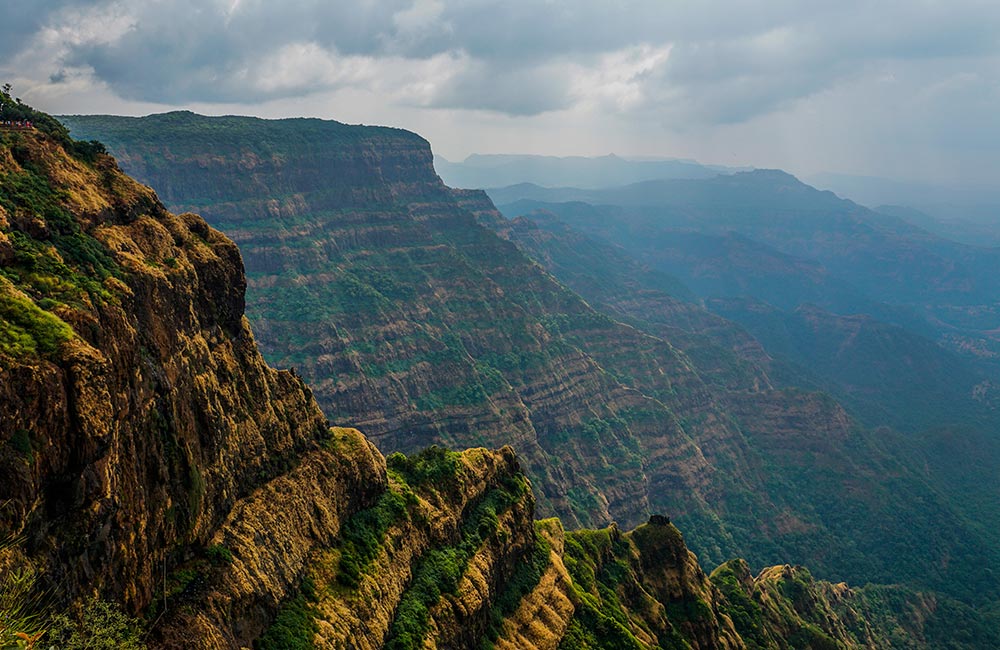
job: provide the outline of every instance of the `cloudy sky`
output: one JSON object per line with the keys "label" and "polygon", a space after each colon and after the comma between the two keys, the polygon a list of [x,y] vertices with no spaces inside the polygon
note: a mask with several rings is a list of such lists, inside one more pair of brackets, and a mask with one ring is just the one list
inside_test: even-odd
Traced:
{"label": "cloudy sky", "polygon": [[16,0],[5,7],[0,29],[0,74],[25,101],[51,113],[110,113],[139,115],[182,107],[209,114],[251,114],[265,117],[316,116],[353,123],[386,124],[415,130],[430,140],[436,153],[455,160],[476,152],[686,157],[719,164],[781,167],[802,175],[825,171],[991,184],[1000,176],[1000,3],[995,0],[839,0],[828,2],[801,0],[502,0]]}

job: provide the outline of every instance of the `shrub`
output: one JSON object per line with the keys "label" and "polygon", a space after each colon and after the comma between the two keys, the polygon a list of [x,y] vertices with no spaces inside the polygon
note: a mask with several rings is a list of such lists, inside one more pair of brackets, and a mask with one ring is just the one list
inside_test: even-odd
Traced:
{"label": "shrub", "polygon": [[[41,354],[50,355],[55,353],[63,342],[70,340],[73,336],[73,329],[57,317],[41,309],[30,300],[10,293],[0,293],[0,351],[14,356],[20,356],[28,354]],[[0,285],[0,291],[6,290],[6,286]]]}
{"label": "shrub", "polygon": [[228,548],[220,544],[212,545],[206,550],[206,554],[209,560],[213,565],[220,566],[233,563],[233,554]]}
{"label": "shrub", "polygon": [[141,627],[137,619],[132,618],[123,613],[117,605],[96,598],[86,601],[74,615],[60,614],[53,617],[43,643],[48,647],[55,647],[64,650],[140,650],[146,647],[141,638]]}
{"label": "shrub", "polygon": [[[0,648],[14,648],[24,646],[22,635],[33,637],[43,630],[40,604],[35,587],[37,573],[30,567],[16,568],[10,567],[0,571]],[[13,540],[0,541],[0,550],[11,544]]]}
{"label": "shrub", "polygon": [[407,456],[397,452],[390,455],[387,459],[388,467],[402,475],[408,483],[415,486],[428,485],[440,486],[454,479],[458,471],[460,454],[435,445],[428,448],[415,455]]}
{"label": "shrub", "polygon": [[304,593],[299,593],[296,597],[286,602],[279,612],[274,621],[262,637],[255,642],[254,646],[256,650],[310,650],[314,647],[313,638],[319,628],[315,620],[315,614]]}

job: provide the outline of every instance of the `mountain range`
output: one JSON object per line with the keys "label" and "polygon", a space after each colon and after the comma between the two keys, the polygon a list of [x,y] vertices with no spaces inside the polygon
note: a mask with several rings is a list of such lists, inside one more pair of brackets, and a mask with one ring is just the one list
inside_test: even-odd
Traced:
{"label": "mountain range", "polygon": [[[997,220],[1000,213],[1000,194],[995,187],[984,183],[924,181],[904,181],[877,177],[829,173],[809,175],[805,180],[815,187],[829,190],[882,212],[881,206],[898,206],[921,214],[931,227],[926,228],[946,237],[963,239],[968,233],[968,229],[978,227],[982,233],[995,238]],[[982,244],[983,240],[970,240],[963,243]]]}
{"label": "mountain range", "polygon": [[[800,562],[829,577],[888,582],[902,579],[950,589],[979,579],[982,554],[996,549],[989,526],[953,496],[941,474],[928,471],[923,449],[890,422],[866,417],[888,409],[843,378],[800,372],[814,362],[767,349],[743,327],[690,301],[703,290],[686,263],[662,264],[672,232],[687,237],[674,249],[688,257],[725,250],[719,264],[750,263],[778,279],[770,284],[741,269],[731,277],[756,283],[752,292],[786,310],[812,299],[836,314],[862,308],[902,330],[900,323],[935,332],[916,301],[939,293],[989,295],[992,278],[975,278],[985,286],[944,279],[938,292],[907,285],[899,291],[912,301],[894,305],[880,301],[909,278],[875,250],[885,246],[894,256],[919,243],[930,255],[929,268],[910,263],[928,277],[963,253],[987,263],[987,253],[913,236],[907,225],[869,212],[779,172],[759,171],[699,180],[651,181],[616,190],[545,190],[563,198],[592,200],[558,216],[619,258],[566,243],[579,279],[592,270],[615,269],[638,280],[623,288],[612,271],[589,275],[622,301],[644,301],[627,313],[545,263],[545,254],[504,233],[509,224],[482,193],[450,190],[434,176],[428,143],[398,130],[366,129],[347,145],[342,125],[312,121],[275,121],[170,114],[140,119],[97,117],[64,118],[75,134],[102,139],[131,172],[158,189],[173,210],[195,209],[239,243],[248,269],[248,310],[267,359],[280,366],[293,366],[309,381],[328,418],[362,427],[384,452],[413,452],[431,443],[457,447],[511,442],[532,476],[540,512],[576,525],[637,524],[653,512],[666,511],[681,524],[698,556],[713,563],[741,554],[753,563]],[[853,260],[868,260],[868,271],[840,279],[825,264],[854,268],[834,252],[850,245]],[[975,368],[957,392],[991,391]],[[908,566],[899,562],[899,548],[911,548],[924,559]],[[333,151],[346,171],[322,177],[315,170],[330,168]],[[789,283],[810,293],[781,300]],[[916,538],[938,540],[930,546],[915,545]],[[952,580],[954,570],[967,571],[966,579]],[[731,231],[746,223],[747,235]]]}
{"label": "mountain range", "polygon": [[588,188],[597,188],[649,180],[671,178],[709,178],[721,173],[730,173],[737,170],[720,166],[704,165],[691,160],[671,159],[627,159],[611,154],[599,157],[484,154],[474,154],[459,162],[453,162],[436,155],[434,159],[435,169],[445,183],[454,187],[479,189],[527,183],[549,186],[571,185]]}
{"label": "mountain range", "polygon": [[[927,463],[946,440],[868,424],[860,409],[837,394],[832,370],[815,371],[716,309],[693,287],[624,246],[561,218],[505,220],[483,193],[449,189],[436,177],[427,141],[404,131],[309,120],[270,121],[179,113],[146,118],[64,117],[74,136],[103,141],[128,171],[158,190],[172,216],[149,190],[126,179],[97,147],[78,147],[62,132],[4,134],[5,292],[4,367],[19,376],[49,376],[66,390],[9,388],[4,412],[5,465],[32,479],[25,483],[6,526],[24,536],[13,548],[16,558],[64,575],[62,600],[81,603],[94,591],[150,621],[149,642],[169,648],[194,638],[207,647],[417,647],[811,647],[991,647],[989,615],[997,584],[988,569],[998,550],[983,489],[966,499],[942,482],[950,462]],[[779,564],[754,576],[744,561],[727,562],[707,577],[670,519],[709,566],[742,554],[754,565]],[[948,448],[971,455],[984,430],[949,431]],[[783,563],[806,563],[821,577],[906,585],[858,588],[816,581],[807,569]],[[362,427],[387,458],[354,429],[326,428],[319,407],[330,421]],[[257,356],[251,325],[267,360],[290,370],[272,371]],[[432,445],[501,447],[454,453]],[[111,409],[98,408],[103,395],[122,396]],[[64,485],[78,485],[69,501],[56,498]],[[189,212],[195,208],[239,246]],[[532,524],[536,512],[563,517]]]}

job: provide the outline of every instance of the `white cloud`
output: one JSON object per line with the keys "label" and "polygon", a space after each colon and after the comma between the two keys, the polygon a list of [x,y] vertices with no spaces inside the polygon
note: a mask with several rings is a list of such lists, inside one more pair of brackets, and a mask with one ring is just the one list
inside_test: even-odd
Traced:
{"label": "white cloud", "polygon": [[244,83],[251,84],[267,96],[279,95],[285,92],[295,93],[319,87],[333,87],[370,82],[381,70],[376,58],[365,56],[353,56],[343,57],[312,42],[283,44],[276,52],[267,56],[249,73]]}
{"label": "white cloud", "polygon": [[651,101],[648,85],[651,78],[667,65],[672,49],[670,45],[658,46],[642,44],[602,55],[593,66],[577,66],[572,85],[572,93],[576,97],[593,102],[612,111],[625,112],[642,107]]}

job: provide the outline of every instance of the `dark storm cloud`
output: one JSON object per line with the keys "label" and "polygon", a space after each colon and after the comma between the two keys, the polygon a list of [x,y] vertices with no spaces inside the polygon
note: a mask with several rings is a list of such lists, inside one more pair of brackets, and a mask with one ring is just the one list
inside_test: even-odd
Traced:
{"label": "dark storm cloud", "polygon": [[379,51],[379,26],[389,21],[394,13],[392,3],[384,3],[366,12],[346,4],[315,2],[248,2],[229,4],[184,0],[174,2],[128,5],[123,6],[133,20],[132,28],[112,42],[85,43],[71,46],[66,60],[70,65],[92,67],[96,76],[127,98],[167,103],[196,101],[219,102],[254,102],[274,96],[301,94],[318,88],[286,88],[281,92],[263,90],[254,84],[262,66],[284,45],[301,42],[313,42],[348,53]]}
{"label": "dark storm cloud", "polygon": [[44,0],[20,1],[5,3],[0,13],[0,60],[7,60],[18,54],[49,21],[53,14],[71,8],[99,5],[102,0]]}
{"label": "dark storm cloud", "polygon": [[[866,2],[859,0],[826,3],[725,1],[667,2],[660,0],[544,2],[533,0],[402,0],[343,2],[316,0],[252,0],[144,2],[137,0],[32,3],[29,10],[19,8],[1,29],[23,46],[30,35],[68,19],[56,10],[100,5],[105,14],[123,16],[129,27],[113,37],[78,35],[46,74],[64,77],[63,66],[89,71],[123,97],[171,104],[197,101],[249,103],[372,82],[378,72],[366,77],[353,72],[363,62],[393,66],[443,56],[451,63],[411,103],[527,115],[570,107],[601,90],[595,85],[613,82],[617,70],[600,68],[613,53],[637,47],[669,48],[669,55],[628,81],[635,93],[631,108],[661,111],[670,119],[718,123],[739,123],[822,91],[883,61],[996,55],[1000,5],[990,2]],[[322,65],[288,55],[289,49],[323,56]]]}

